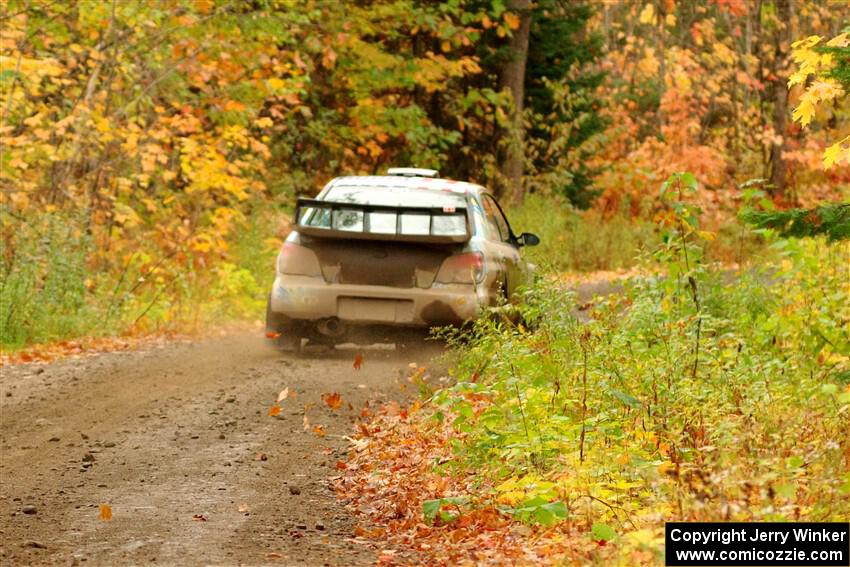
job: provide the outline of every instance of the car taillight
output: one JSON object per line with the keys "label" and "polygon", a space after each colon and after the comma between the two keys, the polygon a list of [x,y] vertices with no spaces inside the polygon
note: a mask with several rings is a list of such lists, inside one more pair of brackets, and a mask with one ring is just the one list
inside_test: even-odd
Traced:
{"label": "car taillight", "polygon": [[312,250],[295,243],[287,241],[283,243],[277,259],[277,269],[279,273],[290,275],[321,276],[321,270],[317,256]]}
{"label": "car taillight", "polygon": [[478,252],[472,252],[451,256],[444,260],[437,276],[436,281],[442,283],[464,283],[468,284],[479,283],[484,280],[484,257],[482,253]]}

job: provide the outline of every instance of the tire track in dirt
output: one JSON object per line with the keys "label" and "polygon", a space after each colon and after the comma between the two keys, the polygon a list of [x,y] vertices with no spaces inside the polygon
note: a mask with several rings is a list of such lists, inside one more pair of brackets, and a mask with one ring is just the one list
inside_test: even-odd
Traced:
{"label": "tire track in dirt", "polygon": [[[7,565],[33,564],[92,565],[137,564],[220,564],[349,565],[374,563],[374,550],[352,541],[354,522],[337,502],[327,483],[348,445],[342,436],[349,435],[363,402],[401,397],[397,380],[410,361],[427,362],[440,351],[432,346],[419,356],[376,350],[366,351],[362,370],[353,369],[354,351],[333,351],[295,359],[279,354],[258,338],[246,335],[195,343],[172,344],[153,350],[111,354],[44,365],[7,366],[0,370],[0,563]],[[269,417],[267,412],[284,386],[297,395],[281,402],[281,416]],[[322,392],[340,392],[344,406],[334,412],[321,401]],[[305,403],[309,421],[326,429],[323,438],[303,428]],[[113,520],[99,520],[99,504],[112,506]],[[23,513],[27,506],[35,506],[36,514]]]}

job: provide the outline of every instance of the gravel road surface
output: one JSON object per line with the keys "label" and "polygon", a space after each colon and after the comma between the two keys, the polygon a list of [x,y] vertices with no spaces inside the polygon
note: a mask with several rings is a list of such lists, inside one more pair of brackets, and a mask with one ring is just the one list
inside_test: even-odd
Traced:
{"label": "gravel road surface", "polygon": [[[175,343],[145,351],[106,354],[45,365],[29,364],[0,367],[0,564],[117,565],[351,565],[375,563],[375,550],[354,540],[354,523],[328,487],[338,461],[345,459],[346,441],[364,404],[403,396],[398,382],[411,360],[423,365],[440,352],[433,345],[417,355],[366,349],[361,370],[352,368],[357,351],[330,351],[294,358],[276,352],[259,337],[245,335],[191,343]],[[334,411],[321,400],[322,393],[339,392],[343,405]],[[293,395],[279,403],[282,410],[277,418],[268,415],[281,390],[288,387]],[[100,505],[111,506],[112,520],[100,519]],[[324,427],[324,437],[312,429],[317,425]],[[311,426],[305,431],[305,412]]]}

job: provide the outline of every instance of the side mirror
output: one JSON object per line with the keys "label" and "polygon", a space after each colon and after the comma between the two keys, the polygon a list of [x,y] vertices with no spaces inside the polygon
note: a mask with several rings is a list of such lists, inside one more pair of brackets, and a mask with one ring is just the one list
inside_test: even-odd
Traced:
{"label": "side mirror", "polygon": [[518,238],[518,243],[522,246],[535,246],[540,243],[540,239],[536,234],[524,232]]}

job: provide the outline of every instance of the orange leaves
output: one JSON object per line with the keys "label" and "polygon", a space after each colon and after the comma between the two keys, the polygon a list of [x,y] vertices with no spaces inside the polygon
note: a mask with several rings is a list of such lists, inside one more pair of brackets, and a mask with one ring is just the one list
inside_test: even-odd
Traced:
{"label": "orange leaves", "polygon": [[268,331],[270,332],[265,332],[265,337],[268,339],[273,340],[279,338],[281,335],[281,333]]}
{"label": "orange leaves", "polygon": [[509,12],[504,12],[503,18],[505,22],[511,30],[516,30],[520,28],[521,22],[520,17],[513,13]]}
{"label": "orange leaves", "polygon": [[340,408],[342,404],[342,399],[340,394],[336,392],[331,393],[325,393],[321,396],[326,405],[332,409],[336,410]]}
{"label": "orange leaves", "polygon": [[323,51],[321,63],[323,67],[327,69],[331,69],[334,65],[338,56],[332,48],[328,47]]}
{"label": "orange leaves", "polygon": [[281,412],[281,407],[278,405],[274,405],[269,409],[268,414],[269,416],[274,417],[278,416]]}
{"label": "orange leaves", "polygon": [[99,507],[99,516],[101,521],[107,521],[111,520],[113,516],[111,506],[107,504],[101,504]]}
{"label": "orange leaves", "polygon": [[356,370],[360,370],[364,362],[364,358],[363,355],[358,353],[355,357],[353,364],[353,368]]}

